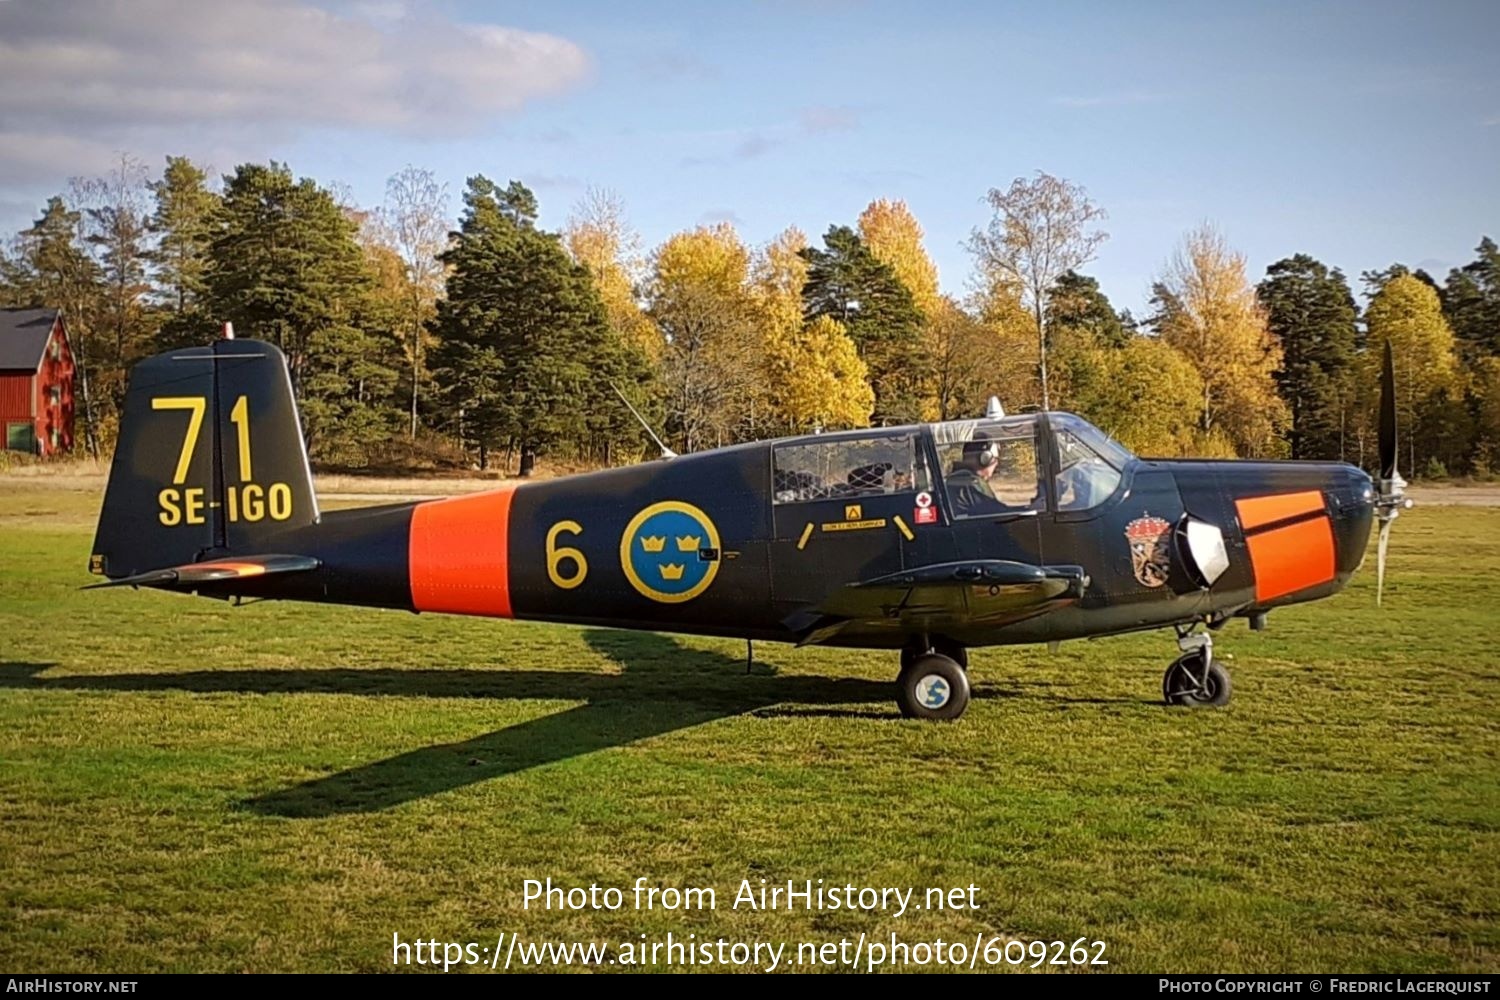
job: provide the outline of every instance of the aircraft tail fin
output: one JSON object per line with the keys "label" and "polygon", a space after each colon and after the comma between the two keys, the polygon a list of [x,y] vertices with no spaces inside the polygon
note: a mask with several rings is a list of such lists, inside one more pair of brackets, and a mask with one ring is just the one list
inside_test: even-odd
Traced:
{"label": "aircraft tail fin", "polygon": [[120,422],[119,435],[91,557],[89,571],[117,580],[213,560],[226,555],[276,551],[268,540],[287,529],[314,523],[319,515],[285,357],[275,346],[257,341],[225,339],[207,346],[163,353],[138,363],[132,370]]}

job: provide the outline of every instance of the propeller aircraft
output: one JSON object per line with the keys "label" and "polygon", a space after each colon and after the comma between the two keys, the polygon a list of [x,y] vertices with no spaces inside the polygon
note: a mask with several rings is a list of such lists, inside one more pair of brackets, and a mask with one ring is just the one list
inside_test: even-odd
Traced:
{"label": "propeller aircraft", "polygon": [[270,343],[227,339],[146,359],[133,369],[89,568],[110,586],[149,587],[222,599],[270,598],[893,651],[900,655],[894,696],[903,716],[955,720],[969,704],[969,648],[1071,640],[1171,627],[1179,652],[1163,675],[1163,698],[1174,706],[1220,706],[1231,699],[1231,677],[1213,653],[1213,633],[1237,617],[1259,630],[1274,609],[1330,596],[1343,588],[1362,561],[1373,521],[1379,520],[1378,579],[1382,587],[1391,524],[1408,502],[1396,464],[1395,394],[1389,347],[1383,360],[1379,484],[1356,466],[1333,462],[1160,460],[1137,457],[1085,420],[1060,411],[1005,415],[995,400],[983,418],[809,435],[719,448],[633,465],[448,498],[326,512],[319,511],[285,358]]}

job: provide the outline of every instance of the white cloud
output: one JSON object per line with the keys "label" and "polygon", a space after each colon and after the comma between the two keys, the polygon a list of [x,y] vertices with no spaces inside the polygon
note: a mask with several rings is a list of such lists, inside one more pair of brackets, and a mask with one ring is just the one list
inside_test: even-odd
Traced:
{"label": "white cloud", "polygon": [[[290,137],[307,128],[326,127],[417,135],[458,135],[580,84],[591,72],[590,58],[578,45],[562,37],[489,24],[467,24],[413,11],[399,2],[353,4],[334,12],[301,0],[237,0],[227,4],[194,0],[12,0],[0,4],[0,183],[21,181],[48,169],[54,176],[90,169],[100,150],[134,149],[145,156],[204,143],[234,148],[248,137]],[[143,139],[162,148],[140,148]]]}

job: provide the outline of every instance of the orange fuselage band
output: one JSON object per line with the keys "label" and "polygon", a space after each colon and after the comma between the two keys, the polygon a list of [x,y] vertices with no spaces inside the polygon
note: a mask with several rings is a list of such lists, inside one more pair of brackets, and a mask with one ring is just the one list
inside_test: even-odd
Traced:
{"label": "orange fuselage band", "polygon": [[508,524],[513,488],[421,503],[413,509],[409,540],[409,577],[414,610],[512,618],[509,588],[508,553]]}
{"label": "orange fuselage band", "polygon": [[[1254,573],[1256,601],[1263,602],[1333,581],[1336,571],[1335,547],[1331,523],[1322,493],[1317,490],[1236,500],[1236,507],[1244,531]],[[1293,518],[1302,518],[1278,527],[1256,531]]]}

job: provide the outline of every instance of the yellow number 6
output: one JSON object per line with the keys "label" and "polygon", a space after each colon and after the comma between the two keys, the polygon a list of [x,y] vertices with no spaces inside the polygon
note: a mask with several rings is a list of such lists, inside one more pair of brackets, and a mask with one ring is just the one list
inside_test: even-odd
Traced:
{"label": "yellow number 6", "polygon": [[[556,542],[560,533],[566,532],[580,536],[583,529],[576,521],[566,520],[557,523],[551,527],[546,538],[546,555],[548,576],[555,585],[563,589],[574,589],[585,581],[588,569],[586,558],[580,550],[570,547],[557,547]],[[565,577],[559,570],[560,564],[565,560],[572,560],[575,565],[574,574]]]}

